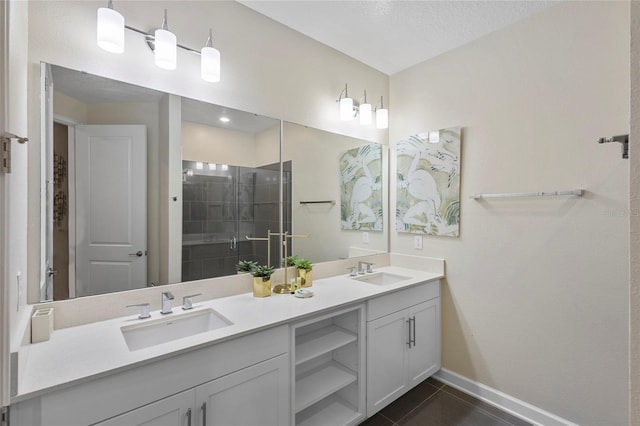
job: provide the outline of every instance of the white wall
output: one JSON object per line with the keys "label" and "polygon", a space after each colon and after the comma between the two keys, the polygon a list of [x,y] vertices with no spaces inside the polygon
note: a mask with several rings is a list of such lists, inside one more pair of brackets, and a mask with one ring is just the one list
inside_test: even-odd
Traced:
{"label": "white wall", "polygon": [[[628,421],[628,283],[629,279],[628,228],[629,160],[622,160],[619,144],[598,145],[596,138],[629,132],[629,5],[625,2],[568,2],[446,54],[391,76],[390,93],[392,101],[390,143],[416,132],[462,124],[461,227],[460,238],[424,237],[424,251],[413,250],[411,235],[391,233],[391,251],[447,259],[447,278],[443,287],[443,367],[532,404],[544,410],[583,425],[623,425]],[[545,198],[479,201],[468,199],[472,193],[521,192],[570,189],[583,187],[587,192],[583,198]]]}
{"label": "white wall", "polygon": [[182,156],[183,160],[197,161],[248,167],[256,167],[256,148],[256,139],[254,134],[213,127],[197,123],[182,121],[182,143],[183,147]]}

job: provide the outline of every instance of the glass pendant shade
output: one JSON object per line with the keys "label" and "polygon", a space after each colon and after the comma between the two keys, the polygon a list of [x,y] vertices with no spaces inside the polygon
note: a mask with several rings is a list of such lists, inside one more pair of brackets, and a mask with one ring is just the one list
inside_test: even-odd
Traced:
{"label": "glass pendant shade", "polygon": [[201,78],[208,82],[220,82],[220,52],[216,49],[212,47],[202,47],[201,54]]}
{"label": "glass pendant shade", "polygon": [[370,104],[364,103],[366,104],[361,104],[359,108],[360,120],[360,124],[363,125],[370,125],[372,122],[372,105]]}
{"label": "glass pendant shade", "polygon": [[124,50],[124,17],[118,12],[110,8],[99,8],[97,12],[97,45],[108,52],[117,53],[122,53]]}
{"label": "glass pendant shade", "polygon": [[376,128],[379,129],[384,129],[388,128],[388,110],[386,109],[377,109],[376,114]]}
{"label": "glass pendant shade", "polygon": [[348,121],[352,120],[354,116],[353,111],[353,98],[342,98],[340,101],[340,119],[343,121]]}
{"label": "glass pendant shade", "polygon": [[177,43],[176,36],[170,31],[162,29],[155,30],[155,47],[154,51],[155,57],[155,63],[158,67],[169,70],[173,70],[176,69],[177,47]]}

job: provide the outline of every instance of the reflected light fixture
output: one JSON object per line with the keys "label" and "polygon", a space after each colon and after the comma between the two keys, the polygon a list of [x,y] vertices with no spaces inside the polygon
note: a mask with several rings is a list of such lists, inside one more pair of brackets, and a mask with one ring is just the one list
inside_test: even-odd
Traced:
{"label": "reflected light fixture", "polygon": [[176,69],[177,57],[177,39],[175,35],[168,30],[167,19],[167,9],[164,9],[164,15],[161,28],[156,30],[154,34],[155,38],[155,45],[154,49],[155,63],[158,67],[169,70],[173,70]]}
{"label": "reflected light fixture", "polygon": [[205,47],[202,48],[201,53],[201,78],[206,81],[211,82],[220,82],[220,52],[216,49],[212,47],[212,29],[209,29],[209,35]]}
{"label": "reflected light fixture", "polygon": [[97,12],[97,45],[106,51],[114,53],[123,53],[124,49],[124,33],[125,27],[124,18],[120,13],[113,9],[113,4],[112,0],[109,0],[106,8],[99,8]]}
{"label": "reflected light fixture", "polygon": [[435,130],[437,131],[429,131],[428,134],[428,142],[434,144],[439,143],[439,131]]}
{"label": "reflected light fixture", "polygon": [[226,116],[221,116],[219,119],[219,121],[224,122],[222,123],[226,123],[230,122],[230,118]]}
{"label": "reflected light fixture", "polygon": [[[340,107],[340,119],[343,121],[350,121],[355,117],[354,110],[354,100],[348,97],[347,83],[344,88],[341,92],[338,100]],[[342,96],[344,92],[344,97]]]}
{"label": "reflected light fixture", "polygon": [[198,170],[202,170],[204,166],[203,162],[196,162],[196,169]]}
{"label": "reflected light fixture", "polygon": [[376,108],[376,128],[379,129],[384,129],[388,128],[388,109],[385,109],[383,103],[383,97],[381,96],[380,108]]}
{"label": "reflected light fixture", "polygon": [[213,163],[209,163],[209,170],[214,171],[217,169],[217,164]]}
{"label": "reflected light fixture", "polygon": [[177,43],[176,35],[168,30],[167,21],[167,9],[165,9],[161,28],[149,33],[125,24],[123,16],[114,9],[112,0],[108,0],[108,6],[97,10],[97,45],[108,52],[120,53],[124,52],[124,30],[126,29],[144,36],[148,45],[154,53],[155,64],[162,69],[175,70],[177,65],[177,47],[201,56],[201,78],[208,82],[220,82],[220,52],[212,46],[212,32],[210,28],[206,45],[200,50],[196,50]]}
{"label": "reflected light fixture", "polygon": [[366,90],[364,91],[363,102],[359,105],[360,125],[370,125],[372,122],[372,104],[367,103],[366,96]]}

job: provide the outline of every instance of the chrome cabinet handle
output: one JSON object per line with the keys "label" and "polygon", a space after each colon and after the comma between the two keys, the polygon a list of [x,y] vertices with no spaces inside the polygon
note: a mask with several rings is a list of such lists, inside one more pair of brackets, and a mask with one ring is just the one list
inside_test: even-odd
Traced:
{"label": "chrome cabinet handle", "polygon": [[411,319],[409,319],[405,321],[408,325],[408,339],[407,344],[410,349],[411,347],[412,340],[411,333]]}
{"label": "chrome cabinet handle", "polygon": [[413,324],[413,332],[411,336],[410,341],[413,345],[415,348],[416,344],[416,321],[415,314],[414,316],[410,318],[410,320]]}
{"label": "chrome cabinet handle", "polygon": [[206,426],[206,402],[204,402],[201,407],[202,415],[202,426]]}
{"label": "chrome cabinet handle", "polygon": [[191,408],[189,408],[186,413],[187,421],[187,426],[191,426],[191,422],[192,418]]}
{"label": "chrome cabinet handle", "polygon": [[143,252],[140,250],[135,253],[130,253],[127,255],[132,256],[141,257],[143,256]]}
{"label": "chrome cabinet handle", "polygon": [[52,267],[48,267],[47,270],[47,274],[49,277],[53,277],[53,276],[57,275],[58,270]]}

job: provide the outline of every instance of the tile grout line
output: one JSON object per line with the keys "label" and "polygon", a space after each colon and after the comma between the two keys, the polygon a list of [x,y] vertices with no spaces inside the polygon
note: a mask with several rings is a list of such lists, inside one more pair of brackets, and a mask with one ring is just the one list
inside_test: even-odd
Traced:
{"label": "tile grout line", "polygon": [[415,411],[419,408],[425,403],[436,395],[441,391],[444,386],[443,384],[443,387],[439,388],[435,388],[438,389],[431,395],[422,401],[415,407],[411,410],[404,414],[404,415],[395,423],[399,425],[402,420],[410,414]]}
{"label": "tile grout line", "polygon": [[450,396],[455,398],[460,401],[461,401],[466,404],[488,416],[492,418],[501,422],[505,423],[510,426],[514,426],[512,423],[505,419],[499,417],[487,411],[481,407],[475,405],[467,401],[452,393],[446,391],[444,388],[447,385],[444,385],[442,389],[445,393]]}

